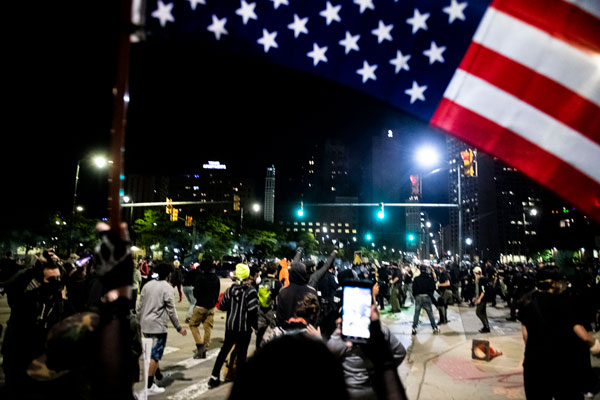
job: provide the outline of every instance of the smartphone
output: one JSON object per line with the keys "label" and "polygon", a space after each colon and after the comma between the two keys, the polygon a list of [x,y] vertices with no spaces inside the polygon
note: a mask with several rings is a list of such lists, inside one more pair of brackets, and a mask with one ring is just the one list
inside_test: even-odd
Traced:
{"label": "smartphone", "polygon": [[372,284],[369,282],[352,281],[343,285],[342,304],[342,326],[341,332],[343,340],[359,343],[365,343],[370,337],[370,331],[372,296]]}
{"label": "smartphone", "polygon": [[76,266],[81,268],[88,264],[92,257],[92,254],[88,252],[82,257],[76,260],[75,263]]}

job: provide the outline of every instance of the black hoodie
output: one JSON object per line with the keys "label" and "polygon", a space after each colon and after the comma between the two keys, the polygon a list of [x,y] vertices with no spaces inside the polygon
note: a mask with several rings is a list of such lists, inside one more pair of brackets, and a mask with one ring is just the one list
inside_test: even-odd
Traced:
{"label": "black hoodie", "polygon": [[278,326],[282,326],[288,319],[294,316],[298,302],[302,300],[307,293],[317,294],[315,289],[307,285],[309,277],[306,271],[306,267],[303,263],[297,262],[293,262],[290,269],[290,285],[281,289],[277,297],[277,309],[276,316]]}

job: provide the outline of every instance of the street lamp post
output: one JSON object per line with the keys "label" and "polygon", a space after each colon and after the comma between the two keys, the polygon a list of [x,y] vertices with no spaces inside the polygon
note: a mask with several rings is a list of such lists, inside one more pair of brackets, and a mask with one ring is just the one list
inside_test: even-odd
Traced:
{"label": "street lamp post", "polygon": [[[76,213],[77,209],[77,196],[79,177],[80,170],[81,166],[81,162],[88,158],[78,159],[76,166],[76,171],[74,184],[74,188],[72,209],[70,225],[69,246],[69,251],[71,251],[73,236],[73,228]],[[92,159],[97,168],[103,168],[107,165],[108,161],[104,157],[100,156],[96,156],[92,158]]]}
{"label": "street lamp post", "polygon": [[[462,203],[461,180],[461,173],[459,167],[457,167],[457,195],[458,217],[458,226],[457,255],[460,263],[462,256],[463,229],[462,212]],[[427,167],[432,167],[438,163],[439,157],[436,150],[430,147],[422,147],[416,152],[417,159],[420,164]],[[427,175],[439,172],[442,168],[436,168],[425,175]],[[452,169],[449,165],[448,170]]]}

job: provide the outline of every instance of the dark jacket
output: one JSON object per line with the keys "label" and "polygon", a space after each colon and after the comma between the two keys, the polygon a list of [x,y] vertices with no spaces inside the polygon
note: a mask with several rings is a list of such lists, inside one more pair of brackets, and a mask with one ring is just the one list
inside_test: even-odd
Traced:
{"label": "dark jacket", "polygon": [[299,262],[293,262],[290,271],[290,285],[281,289],[276,300],[277,306],[276,317],[278,326],[282,326],[289,319],[294,316],[298,302],[302,300],[307,293],[317,294],[315,289],[307,285],[309,279],[305,265]]}
{"label": "dark jacket", "polygon": [[214,308],[218,300],[220,292],[220,282],[219,278],[216,274],[211,272],[211,273],[199,273],[194,284],[193,294],[196,299],[196,306],[203,307],[209,309]]}
{"label": "dark jacket", "polygon": [[413,295],[415,296],[423,294],[426,294],[432,297],[436,287],[433,277],[426,273],[422,273],[414,279],[412,287]]}

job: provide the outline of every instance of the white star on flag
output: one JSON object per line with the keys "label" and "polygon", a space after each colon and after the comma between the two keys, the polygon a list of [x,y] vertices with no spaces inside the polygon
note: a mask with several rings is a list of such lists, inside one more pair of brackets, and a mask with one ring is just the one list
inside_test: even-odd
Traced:
{"label": "white star on flag", "polygon": [[229,32],[225,29],[225,25],[227,21],[227,18],[220,19],[213,14],[212,17],[212,24],[208,26],[207,30],[214,33],[216,40],[220,40],[221,35],[225,35]]}
{"label": "white star on flag", "polygon": [[271,47],[276,48],[278,48],[278,44],[276,43],[275,39],[277,35],[277,31],[270,33],[265,29],[263,29],[263,36],[257,40],[257,43],[261,44],[264,48],[264,52],[267,53]]}
{"label": "white star on flag", "polygon": [[362,76],[362,81],[363,85],[369,79],[375,80],[377,79],[375,73],[374,73],[378,66],[379,65],[369,65],[367,61],[365,61],[367,60],[363,61],[363,67],[357,70],[356,73]]}
{"label": "white star on flag", "polygon": [[206,0],[186,0],[189,1],[191,6],[192,10],[195,10],[197,5],[199,4],[206,5]]}
{"label": "white star on flag", "polygon": [[362,14],[367,8],[373,10],[375,9],[375,7],[373,3],[373,0],[354,0],[353,2],[358,5],[360,6],[360,13]]}
{"label": "white star on flag", "polygon": [[426,85],[421,86],[420,87],[416,81],[413,81],[412,86],[410,89],[405,89],[405,94],[410,95],[411,99],[410,98],[410,103],[413,104],[417,99],[423,101],[425,101],[424,91],[428,88]]}
{"label": "white star on flag", "polygon": [[174,5],[173,3],[165,4],[160,0],[159,0],[157,6],[158,4],[158,9],[154,11],[151,15],[155,18],[159,19],[161,27],[165,27],[168,22],[176,22],[172,14],[172,10]]}
{"label": "white star on flag", "polygon": [[451,0],[451,4],[448,6],[443,8],[443,12],[449,14],[449,24],[453,23],[455,19],[459,19],[463,21],[465,20],[464,10],[467,6],[467,2],[459,3],[455,0]]}
{"label": "white star on flag", "polygon": [[326,18],[326,25],[329,26],[333,20],[334,21],[341,22],[341,18],[339,16],[339,12],[341,8],[341,5],[333,6],[332,5],[329,1],[328,1],[327,0],[326,9],[321,11],[319,15],[325,18]]}
{"label": "white star on flag", "polygon": [[430,49],[423,51],[423,54],[429,58],[429,63],[430,65],[434,63],[435,61],[439,61],[440,63],[444,63],[444,59],[442,53],[446,50],[445,46],[438,47],[436,43],[432,40],[430,47]]}
{"label": "white star on flag", "polygon": [[251,19],[257,20],[257,16],[254,10],[256,5],[256,3],[248,3],[244,0],[241,0],[241,8],[237,9],[235,13],[240,16],[241,16],[243,20],[243,24],[246,25],[250,18]]}
{"label": "white star on flag", "polygon": [[345,39],[340,40],[339,43],[340,45],[344,46],[345,50],[345,54],[347,54],[352,50],[359,51],[359,47],[357,44],[358,40],[360,39],[360,35],[358,34],[354,36],[348,31],[346,31],[346,34]]}
{"label": "white star on flag", "polygon": [[274,9],[279,9],[277,8],[281,5],[289,5],[289,4],[288,0],[271,0],[274,4]]}
{"label": "white star on flag", "polygon": [[426,22],[430,15],[429,13],[421,14],[418,9],[415,8],[414,11],[413,17],[407,19],[406,22],[411,25],[412,25],[412,34],[414,34],[420,29],[428,30]]}
{"label": "white star on flag", "polygon": [[328,62],[327,58],[325,54],[328,48],[327,46],[321,47],[318,46],[317,43],[313,43],[313,50],[307,53],[307,56],[313,59],[313,66],[315,66],[320,62],[318,61]]}
{"label": "white star on flag", "polygon": [[408,61],[411,57],[411,55],[403,55],[401,51],[397,49],[397,53],[395,58],[390,60],[389,63],[395,66],[395,73],[398,74],[400,70],[404,70],[409,71],[409,68]]}
{"label": "white star on flag", "polygon": [[306,25],[308,21],[308,17],[303,18],[299,18],[297,14],[294,14],[294,22],[290,24],[287,26],[289,29],[294,31],[294,37],[297,38],[301,33],[308,34],[308,29],[307,31]]}
{"label": "white star on flag", "polygon": [[392,37],[390,33],[394,26],[393,24],[387,25],[384,24],[382,20],[379,20],[379,24],[377,29],[374,29],[370,32],[374,35],[378,37],[378,42],[379,44],[385,40],[387,40],[392,41]]}

